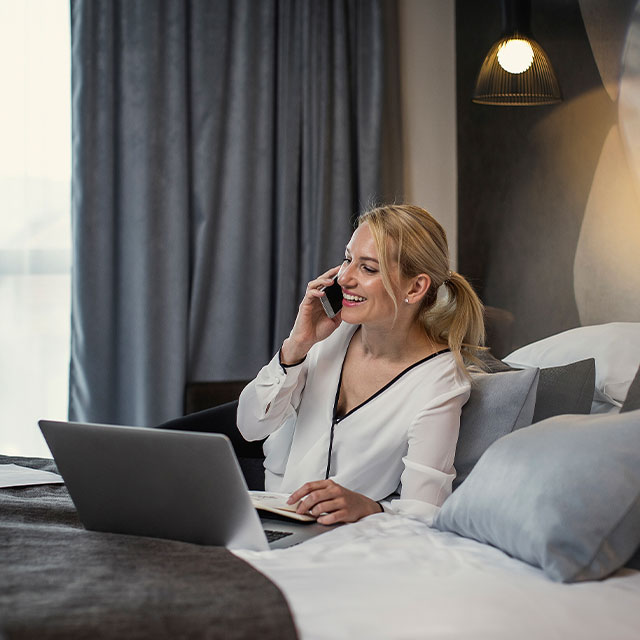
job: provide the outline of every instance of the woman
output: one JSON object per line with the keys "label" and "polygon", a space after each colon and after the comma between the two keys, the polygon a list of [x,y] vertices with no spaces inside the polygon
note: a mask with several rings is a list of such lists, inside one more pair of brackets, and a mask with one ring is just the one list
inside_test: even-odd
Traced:
{"label": "woman", "polygon": [[[322,525],[353,521],[383,510],[431,520],[450,493],[455,473],[453,464],[462,407],[469,397],[470,386],[463,359],[484,342],[483,306],[464,277],[450,271],[445,231],[425,210],[409,205],[382,206],[362,214],[345,252],[345,261],[309,283],[292,330],[278,354],[241,393],[238,411],[238,428],[248,441],[265,438],[265,490],[291,493],[289,504],[300,501],[296,511],[312,513]],[[333,319],[327,317],[320,302],[324,287],[330,285],[336,275],[343,292],[343,308]],[[437,299],[441,289],[448,293],[444,300]],[[392,501],[379,502],[399,491]]]}

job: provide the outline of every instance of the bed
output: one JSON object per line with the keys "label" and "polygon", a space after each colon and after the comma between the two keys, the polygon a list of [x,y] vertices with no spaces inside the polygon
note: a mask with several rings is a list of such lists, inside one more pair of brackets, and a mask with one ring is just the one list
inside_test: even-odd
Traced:
{"label": "bed", "polygon": [[623,568],[604,581],[565,584],[552,581],[540,570],[513,558],[491,546],[447,532],[441,532],[415,520],[380,514],[286,550],[238,553],[278,585],[288,600],[301,636],[304,640],[381,639],[514,639],[567,638],[637,640],[640,628],[640,572]]}
{"label": "bed", "polygon": [[[431,522],[380,513],[285,550],[260,552],[238,551],[83,531],[63,485],[0,490],[0,637],[169,637],[338,639],[343,638],[599,638],[638,639],[640,622],[640,323],[614,323],[571,330],[523,348],[500,360],[487,356],[483,372],[475,372],[471,397],[463,411],[456,463],[458,474],[454,492]],[[21,464],[53,469],[51,460],[22,460]]]}

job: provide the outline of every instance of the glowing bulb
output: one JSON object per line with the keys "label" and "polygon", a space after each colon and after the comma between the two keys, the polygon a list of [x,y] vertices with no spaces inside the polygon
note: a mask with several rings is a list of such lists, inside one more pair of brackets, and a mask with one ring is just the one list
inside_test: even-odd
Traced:
{"label": "glowing bulb", "polygon": [[527,70],[531,65],[533,61],[534,55],[532,47],[526,40],[520,39],[509,39],[499,47],[497,54],[498,61],[501,67],[506,71],[513,74],[518,74]]}

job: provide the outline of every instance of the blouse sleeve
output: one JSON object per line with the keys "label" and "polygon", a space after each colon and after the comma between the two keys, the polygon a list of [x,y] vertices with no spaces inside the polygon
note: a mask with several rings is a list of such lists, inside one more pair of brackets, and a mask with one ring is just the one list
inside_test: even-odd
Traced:
{"label": "blouse sleeve", "polygon": [[263,439],[277,430],[298,407],[306,379],[308,358],[292,366],[281,364],[278,352],[271,361],[261,369],[256,378],[245,387],[240,396],[239,401],[237,419],[237,425],[244,438],[250,441]]}
{"label": "blouse sleeve", "polygon": [[438,512],[440,507],[452,491],[452,483],[456,474],[453,464],[460,425],[460,418],[462,407],[470,396],[470,384],[466,383],[457,387],[452,391],[434,398],[423,410],[418,413],[409,427],[407,455],[403,458],[404,470],[401,476],[401,490],[399,498],[381,503],[385,511],[417,518],[431,524]]}

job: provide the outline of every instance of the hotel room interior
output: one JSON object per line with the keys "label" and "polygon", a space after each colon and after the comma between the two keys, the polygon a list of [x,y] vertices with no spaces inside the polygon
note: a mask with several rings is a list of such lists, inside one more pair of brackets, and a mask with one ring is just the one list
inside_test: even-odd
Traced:
{"label": "hotel room interior", "polygon": [[[0,191],[0,293],[2,340],[0,464],[57,471],[37,424],[39,418],[148,427],[199,409],[233,401],[287,337],[307,281],[341,260],[356,215],[375,204],[409,201],[427,209],[447,229],[452,268],[467,277],[486,306],[488,371],[474,373],[471,397],[462,412],[454,489],[433,523],[389,514],[373,515],[286,550],[249,551],[83,529],[64,484],[0,487],[0,638],[163,638],[438,639],[639,638],[640,623],[640,0],[61,0],[25,0],[29,19],[44,23],[57,10],[68,30],[69,124],[47,115],[47,130],[69,137],[68,248],[47,245],[47,221],[34,228],[41,244],[18,246],[12,232],[21,214]],[[247,478],[263,461],[249,453],[240,461]],[[526,62],[508,61],[508,47],[517,43]],[[5,48],[4,57],[28,77],[30,70]],[[4,151],[0,187],[13,168]],[[24,296],[17,289],[37,280],[40,286]],[[21,2],[2,0],[5,17]]]}

